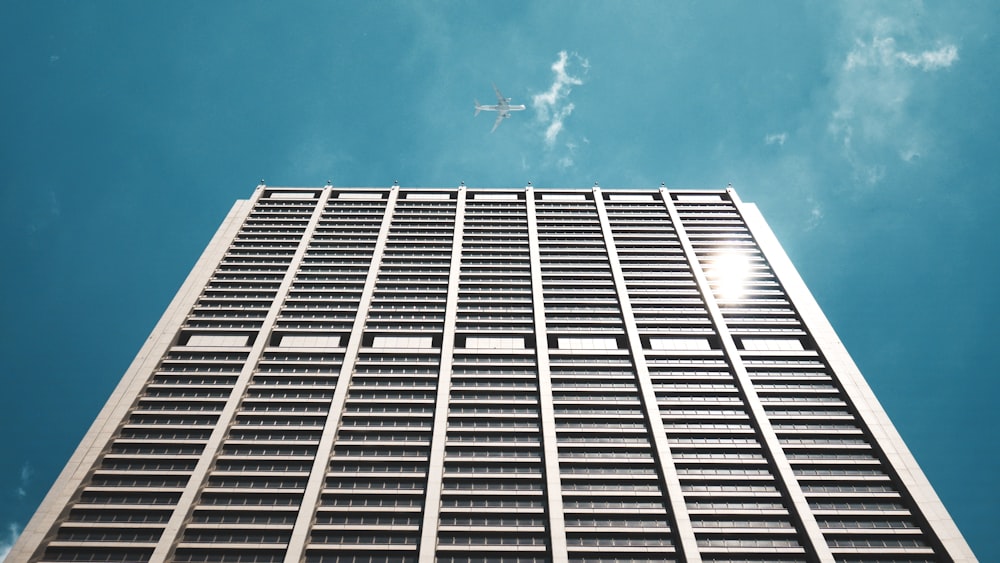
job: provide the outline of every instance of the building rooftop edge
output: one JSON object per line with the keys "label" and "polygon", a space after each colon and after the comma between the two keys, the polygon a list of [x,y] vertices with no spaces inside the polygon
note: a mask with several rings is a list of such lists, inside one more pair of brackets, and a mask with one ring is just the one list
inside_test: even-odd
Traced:
{"label": "building rooftop edge", "polygon": [[652,192],[661,189],[667,189],[671,191],[678,191],[704,193],[725,193],[732,187],[714,188],[701,188],[657,186],[647,187],[605,187],[601,186],[583,187],[541,187],[533,185],[521,186],[478,186],[466,185],[446,187],[438,186],[403,186],[399,185],[375,186],[322,185],[318,186],[275,186],[260,184],[257,188],[265,188],[271,190],[321,190],[325,188],[332,188],[338,190],[362,190],[366,191],[389,190],[394,188],[435,191],[456,191],[460,189],[474,190],[521,191],[529,188],[535,190],[569,192],[590,191],[597,189],[604,191],[621,191]]}

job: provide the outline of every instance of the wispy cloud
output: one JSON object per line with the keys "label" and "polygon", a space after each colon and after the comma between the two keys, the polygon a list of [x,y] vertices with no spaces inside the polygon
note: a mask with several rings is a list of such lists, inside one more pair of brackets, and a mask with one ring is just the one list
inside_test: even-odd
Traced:
{"label": "wispy cloud", "polygon": [[[0,563],[6,559],[22,531],[16,523],[8,523],[5,531],[0,533]],[[21,500],[27,496],[28,486],[32,478],[34,471],[30,463],[26,462],[22,465],[19,475],[18,481],[14,489],[14,493],[17,499]]]}
{"label": "wispy cloud", "polygon": [[25,462],[22,466],[20,473],[20,477],[18,485],[15,490],[15,493],[20,500],[27,495],[27,486],[33,474],[33,469],[29,463]]}
{"label": "wispy cloud", "polygon": [[913,148],[910,148],[899,151],[899,155],[902,160],[906,162],[913,162],[921,156],[917,150]]}
{"label": "wispy cloud", "polygon": [[898,58],[906,64],[910,66],[918,66],[923,70],[927,71],[950,67],[954,62],[958,60],[958,51],[956,45],[946,45],[934,51],[925,51],[915,54],[901,52],[897,54]]}
{"label": "wispy cloud", "polygon": [[[859,13],[846,32],[853,36],[851,44],[835,72],[833,83],[834,107],[826,128],[841,147],[843,156],[852,168],[856,182],[874,187],[886,176],[886,164],[894,159],[910,163],[930,149],[933,134],[911,106],[912,93],[922,81],[934,79],[926,75],[950,67],[960,59],[957,45],[922,37],[913,29],[919,29],[898,18],[880,17],[860,17]],[[905,50],[899,44],[918,45],[930,43],[934,46]]]}
{"label": "wispy cloud", "polygon": [[764,138],[764,143],[767,145],[772,145],[776,144],[780,146],[784,145],[784,144],[787,139],[787,132],[782,132],[780,133],[775,133],[767,134]]}
{"label": "wispy cloud", "polygon": [[854,49],[848,53],[844,63],[845,70],[851,70],[861,67],[888,67],[901,64],[908,67],[917,67],[925,71],[931,71],[949,67],[958,59],[958,50],[955,45],[947,44],[936,49],[912,53],[897,49],[895,38],[874,36],[869,44],[861,40],[855,40]]}
{"label": "wispy cloud", "polygon": [[6,532],[0,539],[0,562],[2,562],[6,559],[19,536],[21,531],[18,525],[14,523],[9,523]]}
{"label": "wispy cloud", "polygon": [[811,207],[806,225],[805,230],[811,230],[817,227],[821,223],[824,216],[822,208],[818,202],[810,198]]}
{"label": "wispy cloud", "polygon": [[[551,68],[554,74],[554,79],[547,91],[534,95],[531,101],[536,113],[536,119],[545,126],[544,138],[546,145],[550,148],[554,146],[559,135],[563,131],[565,121],[574,111],[575,105],[567,100],[573,86],[583,85],[583,80],[578,74],[586,74],[589,67],[589,61],[575,53],[560,50],[557,60],[552,64]],[[582,73],[571,74],[570,66],[580,67]]]}

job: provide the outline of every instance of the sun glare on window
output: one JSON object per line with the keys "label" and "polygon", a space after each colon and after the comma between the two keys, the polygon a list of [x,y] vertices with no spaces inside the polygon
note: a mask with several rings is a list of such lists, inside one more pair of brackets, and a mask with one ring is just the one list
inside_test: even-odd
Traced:
{"label": "sun glare on window", "polygon": [[713,286],[718,298],[726,300],[740,299],[744,296],[746,289],[746,284],[750,271],[750,261],[745,255],[733,251],[729,251],[717,255],[706,264],[706,275]]}

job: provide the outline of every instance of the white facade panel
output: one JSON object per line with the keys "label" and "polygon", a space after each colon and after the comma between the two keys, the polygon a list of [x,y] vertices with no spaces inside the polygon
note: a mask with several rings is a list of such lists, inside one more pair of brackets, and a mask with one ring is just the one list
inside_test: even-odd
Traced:
{"label": "white facade panel", "polygon": [[249,337],[246,335],[206,334],[195,334],[188,339],[187,346],[194,346],[219,347],[243,347],[247,346]]}

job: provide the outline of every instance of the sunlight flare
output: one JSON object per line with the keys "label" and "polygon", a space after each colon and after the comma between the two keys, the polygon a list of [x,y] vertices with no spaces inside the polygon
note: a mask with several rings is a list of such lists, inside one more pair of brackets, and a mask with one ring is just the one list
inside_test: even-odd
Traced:
{"label": "sunlight flare", "polygon": [[751,269],[750,259],[745,255],[737,251],[727,251],[713,257],[706,265],[706,275],[714,288],[717,297],[726,300],[733,300],[742,298],[746,291],[746,285]]}

